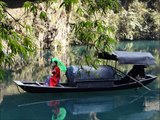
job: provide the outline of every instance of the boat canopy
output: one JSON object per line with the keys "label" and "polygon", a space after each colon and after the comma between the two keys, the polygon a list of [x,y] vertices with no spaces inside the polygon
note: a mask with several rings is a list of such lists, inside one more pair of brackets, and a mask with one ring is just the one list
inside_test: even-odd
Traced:
{"label": "boat canopy", "polygon": [[116,51],[112,53],[111,54],[106,52],[100,53],[98,53],[98,58],[109,60],[114,60],[119,62],[119,64],[128,64],[141,65],[150,66],[148,65],[153,65],[157,64],[155,62],[155,60],[151,53],[147,52],[132,52],[120,51]]}

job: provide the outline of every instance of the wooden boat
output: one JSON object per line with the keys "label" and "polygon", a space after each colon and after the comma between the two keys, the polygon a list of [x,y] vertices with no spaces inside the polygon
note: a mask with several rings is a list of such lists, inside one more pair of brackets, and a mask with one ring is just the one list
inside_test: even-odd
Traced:
{"label": "wooden boat", "polygon": [[144,68],[155,64],[155,62],[154,58],[150,53],[138,52],[131,52],[117,51],[112,54],[106,53],[99,53],[98,56],[99,58],[109,60],[115,60],[115,61],[120,63],[121,64],[133,64],[133,68],[127,73],[125,73],[121,71],[114,67],[106,65],[107,66],[99,66],[96,68],[88,66],[71,66],[67,68],[66,76],[67,78],[67,83],[62,83],[57,86],[53,87],[45,86],[44,83],[31,82],[23,81],[14,81],[16,84],[24,90],[28,92],[35,93],[50,93],[63,92],[61,93],[68,92],[81,92],[100,91],[104,91],[117,90],[134,88],[141,87],[148,89],[145,85],[149,84],[157,78],[156,76],[148,74],[145,74]]}

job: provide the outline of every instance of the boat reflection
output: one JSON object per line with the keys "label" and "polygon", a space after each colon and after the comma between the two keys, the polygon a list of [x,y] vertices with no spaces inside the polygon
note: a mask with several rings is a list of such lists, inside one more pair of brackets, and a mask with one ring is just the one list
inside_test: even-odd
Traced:
{"label": "boat reflection", "polygon": [[47,104],[51,109],[52,111],[52,120],[64,120],[66,118],[66,114],[67,112],[65,108],[65,107],[60,106],[60,101],[58,100],[51,100],[53,101],[48,101]]}
{"label": "boat reflection", "polygon": [[[137,119],[144,120],[154,116],[160,112],[160,94],[143,93],[143,94],[110,94],[106,94],[95,96],[96,95],[89,96],[77,97],[69,98],[57,99],[49,100],[41,99],[41,101],[36,101],[36,98],[42,97],[42,94],[38,96],[33,97],[27,100],[27,94],[23,95],[24,96],[18,95],[22,97],[15,96],[12,96],[4,97],[4,99],[0,106],[1,110],[1,116],[2,120],[10,119],[15,120],[19,120],[23,118],[23,120],[35,120],[39,119],[44,120],[42,119],[55,120],[81,120],[85,119],[92,120],[102,120],[100,119],[111,120],[119,119],[121,120],[126,119],[126,120],[130,118],[138,120]],[[27,101],[27,103],[24,102]]]}

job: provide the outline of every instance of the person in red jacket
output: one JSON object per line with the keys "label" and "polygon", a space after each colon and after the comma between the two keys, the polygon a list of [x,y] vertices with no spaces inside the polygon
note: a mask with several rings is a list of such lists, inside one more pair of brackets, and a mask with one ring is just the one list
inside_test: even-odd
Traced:
{"label": "person in red jacket", "polygon": [[60,80],[60,70],[58,66],[57,65],[57,61],[54,61],[53,63],[53,67],[52,74],[53,74],[49,79],[49,86],[53,87],[58,85]]}

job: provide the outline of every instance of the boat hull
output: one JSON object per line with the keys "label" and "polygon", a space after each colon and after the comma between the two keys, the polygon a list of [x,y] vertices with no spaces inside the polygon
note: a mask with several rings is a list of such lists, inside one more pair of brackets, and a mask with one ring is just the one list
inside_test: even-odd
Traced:
{"label": "boat hull", "polygon": [[[86,92],[103,91],[109,91],[116,90],[129,89],[133,88],[142,87],[142,85],[135,81],[136,82],[133,82],[122,84],[110,86],[102,87],[88,87],[90,88],[84,87],[69,87],[65,84],[61,84],[63,85],[60,87],[51,87],[39,85],[35,84],[37,83],[31,82],[15,81],[14,81],[17,85],[23,89],[24,91],[32,93],[63,93],[70,92],[68,93],[73,92]],[[151,78],[139,81],[144,85],[146,85],[150,83],[156,79],[156,77],[151,77]]]}

